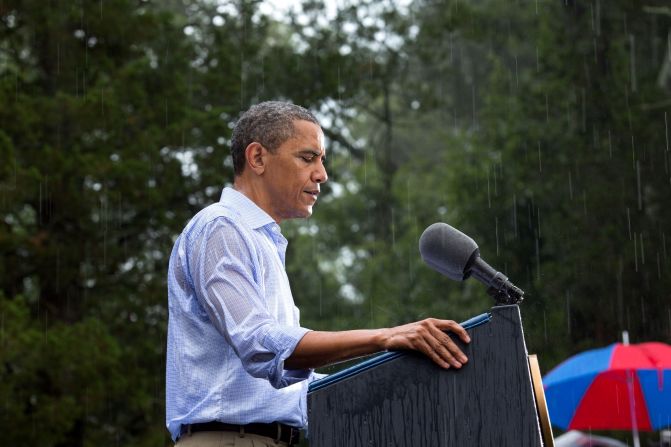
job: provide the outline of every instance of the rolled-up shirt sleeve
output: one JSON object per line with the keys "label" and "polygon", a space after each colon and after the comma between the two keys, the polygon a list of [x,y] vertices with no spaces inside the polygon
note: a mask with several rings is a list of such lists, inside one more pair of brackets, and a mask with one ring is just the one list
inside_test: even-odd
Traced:
{"label": "rolled-up shirt sleeve", "polygon": [[253,238],[248,230],[225,218],[220,218],[208,223],[194,241],[189,259],[189,267],[198,299],[213,324],[234,350],[246,371],[254,377],[267,379],[275,388],[281,388],[309,378],[312,370],[285,370],[284,362],[293,352],[297,344],[309,330],[292,324],[282,324],[268,311],[266,298],[264,294],[261,267]]}

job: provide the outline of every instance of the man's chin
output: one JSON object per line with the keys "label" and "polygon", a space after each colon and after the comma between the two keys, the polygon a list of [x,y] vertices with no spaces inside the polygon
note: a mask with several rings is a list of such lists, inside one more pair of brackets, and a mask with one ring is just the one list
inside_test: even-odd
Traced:
{"label": "man's chin", "polygon": [[301,213],[300,217],[303,218],[308,218],[313,214],[313,210],[312,206],[302,210]]}
{"label": "man's chin", "polygon": [[299,210],[294,210],[291,214],[287,213],[286,217],[283,218],[283,220],[288,219],[295,219],[308,218],[313,214],[312,207],[311,207],[303,209]]}

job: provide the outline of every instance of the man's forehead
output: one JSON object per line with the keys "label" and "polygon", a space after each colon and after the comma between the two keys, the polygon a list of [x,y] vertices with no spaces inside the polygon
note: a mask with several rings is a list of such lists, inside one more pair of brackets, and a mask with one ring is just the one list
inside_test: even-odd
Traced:
{"label": "man's forehead", "polygon": [[323,130],[319,127],[318,139],[319,143],[319,149],[323,152],[325,152],[326,148],[325,147],[325,138]]}
{"label": "man's forehead", "polygon": [[[302,120],[297,120],[293,122],[295,128],[298,133],[295,137],[306,137],[310,139],[315,138],[318,146],[313,149],[323,152],[325,152],[325,138],[324,133],[320,125],[317,124],[310,121]],[[305,149],[311,149],[306,147]]]}
{"label": "man's forehead", "polygon": [[311,121],[303,120],[294,120],[293,123],[295,131],[311,133],[314,132],[323,133],[321,126],[317,123]]}

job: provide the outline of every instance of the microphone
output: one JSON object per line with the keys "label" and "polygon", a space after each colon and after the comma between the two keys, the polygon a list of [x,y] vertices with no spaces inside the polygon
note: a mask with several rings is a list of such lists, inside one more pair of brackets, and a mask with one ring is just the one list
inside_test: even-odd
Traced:
{"label": "microphone", "polygon": [[419,250],[422,258],[429,267],[453,280],[462,281],[472,276],[487,286],[487,293],[495,299],[497,305],[508,304],[517,304],[522,301],[524,292],[509,281],[507,277],[493,268],[481,258],[478,246],[473,239],[456,229],[445,223],[434,223],[425,230],[419,239]]}

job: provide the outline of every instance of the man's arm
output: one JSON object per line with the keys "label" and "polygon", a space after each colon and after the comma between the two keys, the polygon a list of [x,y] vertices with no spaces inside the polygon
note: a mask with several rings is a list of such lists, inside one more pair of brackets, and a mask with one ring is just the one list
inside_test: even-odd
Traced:
{"label": "man's arm", "polygon": [[465,344],[471,341],[466,331],[456,322],[449,320],[430,319],[392,328],[330,332],[311,331],[305,334],[289,357],[284,362],[285,369],[295,369],[314,368],[385,350],[395,350],[408,349],[422,352],[443,368],[460,368],[468,359],[459,348],[444,331],[449,331],[457,335]]}

